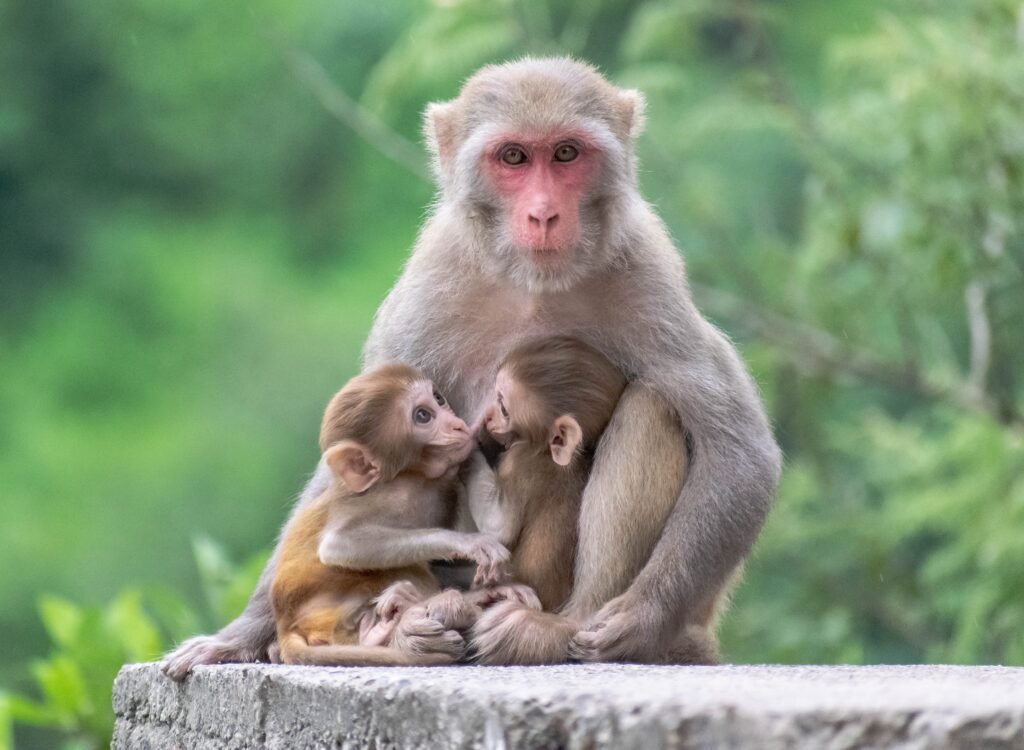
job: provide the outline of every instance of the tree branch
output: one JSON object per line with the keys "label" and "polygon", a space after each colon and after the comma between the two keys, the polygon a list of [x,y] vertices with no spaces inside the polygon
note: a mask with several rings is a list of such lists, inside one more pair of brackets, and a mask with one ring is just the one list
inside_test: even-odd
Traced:
{"label": "tree branch", "polygon": [[970,360],[968,380],[965,386],[976,391],[979,397],[984,397],[987,391],[987,383],[991,360],[991,327],[987,310],[987,290],[984,281],[974,280],[967,284],[965,291],[965,301],[970,343]]}
{"label": "tree branch", "polygon": [[691,287],[704,308],[719,316],[727,318],[749,334],[754,335],[778,348],[801,372],[811,375],[827,375],[869,384],[877,384],[932,400],[950,403],[960,408],[989,416],[1017,433],[1024,435],[1024,416],[1016,411],[1007,412],[984,391],[976,389],[972,382],[955,381],[949,382],[929,376],[913,362],[895,365],[867,350],[843,343],[831,334],[818,328],[754,306],[724,291],[691,283]]}
{"label": "tree branch", "polygon": [[397,133],[360,105],[332,82],[328,74],[320,64],[307,54],[286,48],[281,53],[288,67],[299,82],[305,86],[318,100],[326,110],[384,156],[426,182],[432,182],[432,178],[424,163],[422,151],[415,145]]}

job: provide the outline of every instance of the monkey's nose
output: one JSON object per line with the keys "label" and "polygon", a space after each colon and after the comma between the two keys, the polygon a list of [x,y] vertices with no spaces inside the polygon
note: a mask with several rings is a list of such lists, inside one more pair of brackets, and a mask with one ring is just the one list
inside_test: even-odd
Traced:
{"label": "monkey's nose", "polygon": [[533,227],[542,229],[546,231],[552,229],[556,224],[560,216],[553,211],[545,209],[531,211],[528,216],[530,225]]}

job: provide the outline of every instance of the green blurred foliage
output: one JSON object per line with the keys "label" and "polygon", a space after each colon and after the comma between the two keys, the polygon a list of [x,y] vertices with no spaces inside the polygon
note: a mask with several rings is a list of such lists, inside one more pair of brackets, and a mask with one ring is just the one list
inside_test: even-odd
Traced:
{"label": "green blurred foliage", "polygon": [[39,617],[52,645],[49,657],[33,661],[30,670],[39,699],[0,691],[0,750],[10,748],[13,723],[50,730],[33,739],[49,740],[55,733],[64,737],[64,750],[92,750],[110,745],[114,719],[111,707],[113,680],[123,663],[154,660],[169,647],[201,629],[212,629],[229,621],[241,612],[267,560],[267,554],[256,554],[241,566],[234,564],[219,545],[202,536],[194,542],[195,561],[204,585],[207,613],[198,612],[173,591],[159,586],[143,591],[126,587],[106,606],[80,606],[65,599],[45,594],[39,598]]}
{"label": "green blurred foliage", "polygon": [[[763,391],[788,459],[781,495],[724,626],[724,651],[736,661],[827,662],[931,661],[1024,663],[1024,554],[1018,540],[1024,517],[1024,335],[1024,11],[1020,0],[499,0],[402,0],[386,3],[261,0],[207,4],[143,1],[0,0],[0,566],[13,573],[0,580],[0,684],[33,691],[29,657],[48,648],[34,605],[41,591],[76,602],[135,601],[121,589],[145,591],[145,608],[166,638],[214,626],[245,599],[220,551],[199,541],[200,573],[192,564],[192,538],[205,531],[238,556],[265,550],[316,458],[316,425],[327,397],[353,372],[376,306],[397,276],[431,196],[416,143],[424,103],[454,95],[461,80],[482,64],[523,54],[571,53],[597,63],[615,82],[645,90],[649,125],[639,142],[643,188],[683,247],[698,304],[737,341]],[[88,604],[59,608],[95,624],[110,618]],[[103,701],[86,687],[77,715]],[[189,615],[205,592],[216,613]],[[0,737],[11,706],[0,702]]]}

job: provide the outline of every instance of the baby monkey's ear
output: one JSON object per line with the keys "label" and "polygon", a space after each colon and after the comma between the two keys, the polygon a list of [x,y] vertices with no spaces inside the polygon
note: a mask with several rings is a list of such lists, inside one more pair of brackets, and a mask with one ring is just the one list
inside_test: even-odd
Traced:
{"label": "baby monkey's ear", "polygon": [[568,466],[583,437],[581,428],[576,420],[572,416],[564,415],[554,420],[549,436],[549,447],[552,458],[557,465]]}
{"label": "baby monkey's ear", "polygon": [[343,481],[352,492],[359,493],[364,492],[380,479],[380,465],[362,445],[350,440],[344,440],[332,446],[324,453],[324,457],[334,475]]}

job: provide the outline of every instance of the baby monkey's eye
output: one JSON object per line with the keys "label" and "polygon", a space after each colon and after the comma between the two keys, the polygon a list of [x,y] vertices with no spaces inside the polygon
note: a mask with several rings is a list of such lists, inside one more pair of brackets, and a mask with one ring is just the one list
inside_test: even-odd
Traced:
{"label": "baby monkey's eye", "polygon": [[414,415],[414,421],[418,424],[428,424],[433,418],[433,413],[426,408],[420,407],[415,410]]}
{"label": "baby monkey's eye", "polygon": [[437,391],[435,390],[433,394],[435,400],[439,406],[445,406],[446,402],[445,398]]}
{"label": "baby monkey's eye", "polygon": [[499,405],[500,411],[503,417],[508,418],[509,414],[503,402],[499,402]]}

